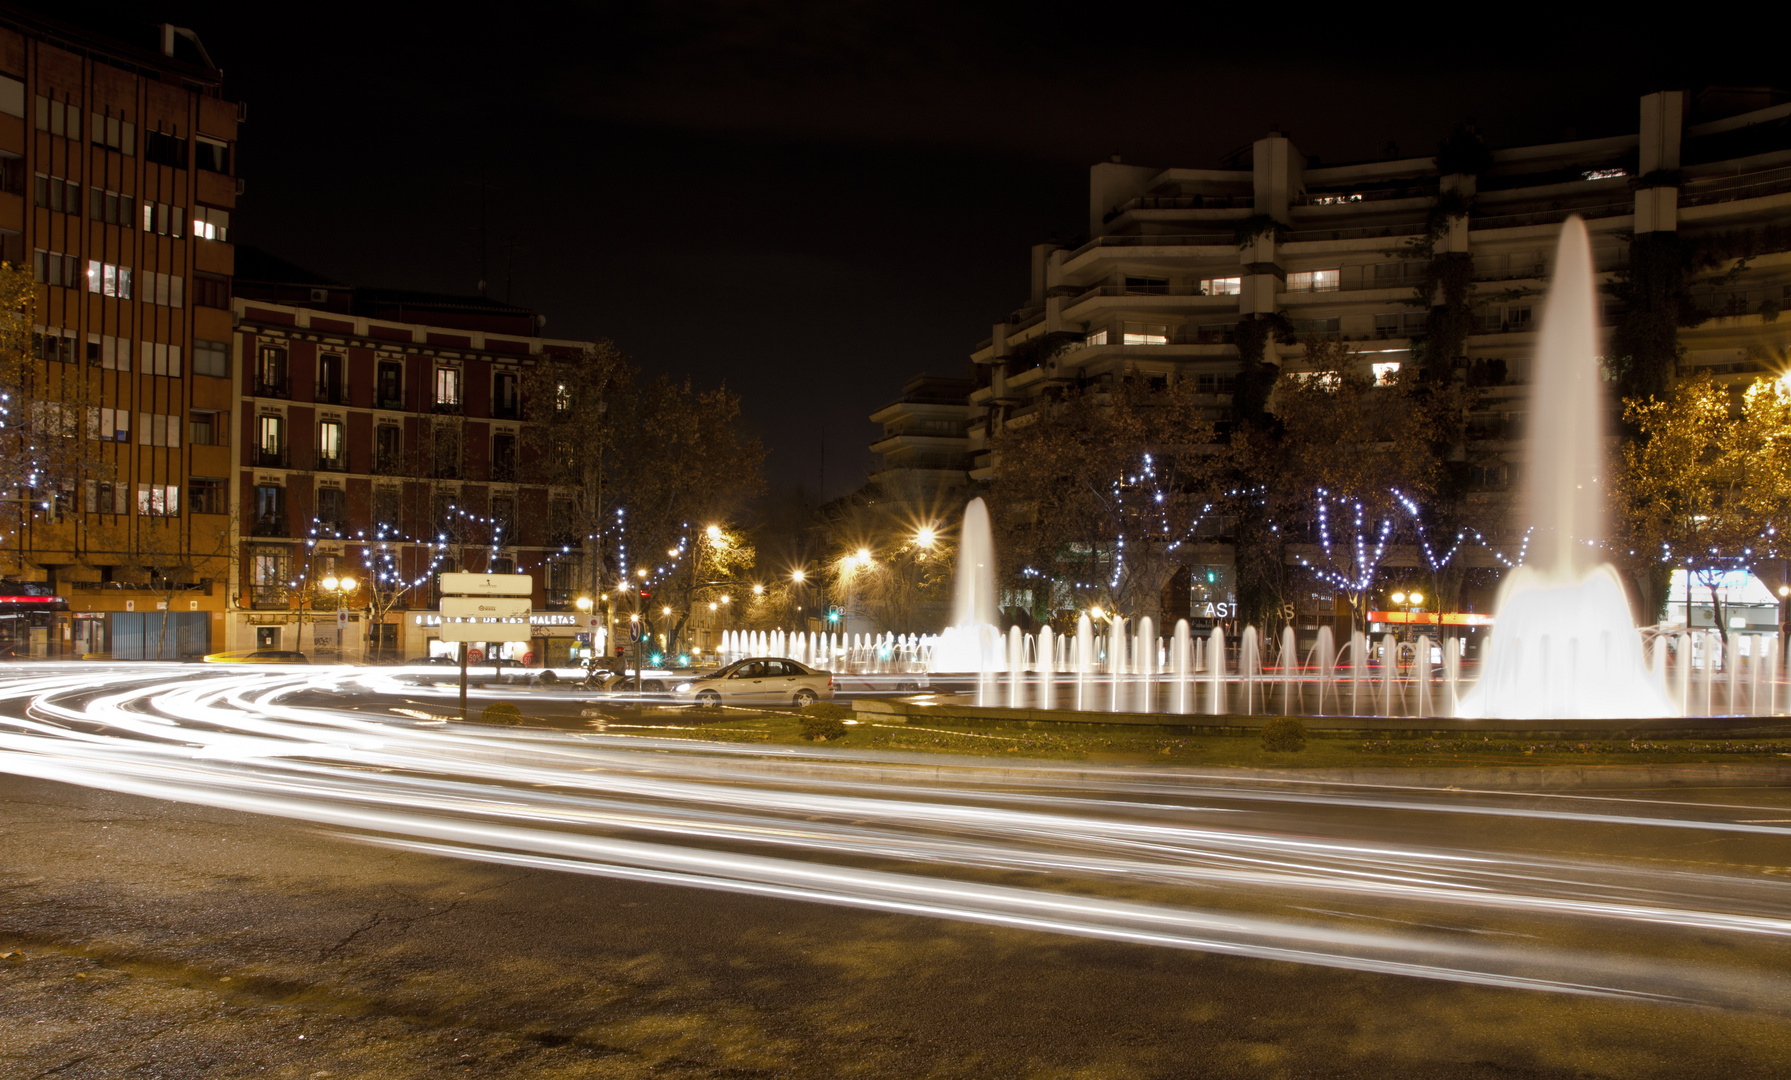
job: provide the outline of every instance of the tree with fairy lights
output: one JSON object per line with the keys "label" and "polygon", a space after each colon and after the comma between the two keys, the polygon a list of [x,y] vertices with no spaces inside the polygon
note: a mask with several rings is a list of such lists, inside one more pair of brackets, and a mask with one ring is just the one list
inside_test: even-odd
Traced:
{"label": "tree with fairy lights", "polygon": [[1791,387],[1785,378],[1758,378],[1744,388],[1723,385],[1706,374],[1678,385],[1663,397],[1625,400],[1625,415],[1638,437],[1625,446],[1617,496],[1632,547],[1688,573],[1688,587],[1693,581],[1707,589],[1718,631],[1727,640],[1728,607],[1721,590],[1725,576],[1734,571],[1759,572],[1769,560],[1777,561],[1787,549],[1781,537],[1791,506]]}
{"label": "tree with fairy lights", "polygon": [[1195,543],[1217,539],[1223,495],[1222,464],[1194,382],[1188,378],[1164,384],[1136,375],[1111,384],[1069,391],[1020,422],[1004,422],[994,436],[993,519],[1002,570],[1013,594],[1031,593],[1032,616],[1042,620],[1095,603],[1115,611],[1161,618],[1161,594]]}

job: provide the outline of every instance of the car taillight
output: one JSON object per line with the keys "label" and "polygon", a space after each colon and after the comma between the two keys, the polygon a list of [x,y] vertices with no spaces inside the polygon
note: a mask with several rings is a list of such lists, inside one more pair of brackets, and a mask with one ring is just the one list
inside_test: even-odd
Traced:
{"label": "car taillight", "polygon": [[830,672],[829,679],[829,688],[832,689],[834,688],[834,681],[832,676]]}

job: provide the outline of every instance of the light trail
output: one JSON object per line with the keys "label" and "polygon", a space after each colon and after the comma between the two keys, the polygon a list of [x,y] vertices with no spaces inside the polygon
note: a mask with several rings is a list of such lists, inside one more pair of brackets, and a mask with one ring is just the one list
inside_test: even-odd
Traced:
{"label": "light trail", "polygon": [[[1771,867],[1579,855],[1536,837],[1569,839],[1593,849],[1605,834],[1652,849],[1690,832],[1788,850],[1784,806],[1305,783],[1244,783],[1223,774],[979,761],[899,753],[701,743],[679,738],[505,729],[301,705],[300,694],[392,694],[387,675],[354,669],[188,669],[172,680],[166,667],[35,665],[0,683],[0,772],[318,823],[367,841],[429,854],[1006,926],[1148,945],[1513,988],[1745,1007],[1791,1004],[1791,897]],[[1714,941],[1709,960],[1686,960],[1687,945]]]}

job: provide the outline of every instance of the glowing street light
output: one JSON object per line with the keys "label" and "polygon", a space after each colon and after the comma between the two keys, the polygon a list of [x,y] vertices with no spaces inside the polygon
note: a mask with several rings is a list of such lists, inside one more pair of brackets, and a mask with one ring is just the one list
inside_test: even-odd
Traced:
{"label": "glowing street light", "polygon": [[762,596],[764,592],[764,586],[761,584],[753,584],[752,591],[755,596]]}
{"label": "glowing street light", "polygon": [[718,525],[709,525],[706,530],[706,535],[711,542],[719,542],[722,538],[722,531]]}
{"label": "glowing street light", "polygon": [[801,569],[792,572],[791,577],[794,582],[801,583],[805,581],[805,572]]}
{"label": "glowing street light", "polygon": [[916,542],[919,546],[930,548],[934,545],[936,538],[935,530],[929,527],[923,527],[916,534]]}
{"label": "glowing street light", "polygon": [[856,554],[856,559],[860,564],[867,565],[872,561],[871,554],[868,548],[861,547]]}
{"label": "glowing street light", "polygon": [[590,597],[580,596],[575,602],[580,611],[589,613],[593,606],[593,602]]}
{"label": "glowing street light", "polygon": [[1405,603],[1406,595],[1403,591],[1396,591],[1390,595],[1391,602],[1395,605],[1401,605]]}

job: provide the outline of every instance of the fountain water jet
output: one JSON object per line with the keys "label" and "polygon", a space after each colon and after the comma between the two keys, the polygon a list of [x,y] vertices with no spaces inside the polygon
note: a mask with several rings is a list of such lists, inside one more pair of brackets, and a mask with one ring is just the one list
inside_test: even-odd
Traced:
{"label": "fountain water jet", "polygon": [[1532,369],[1524,512],[1533,529],[1533,560],[1509,572],[1499,592],[1494,623],[1478,683],[1459,705],[1464,718],[1604,718],[1665,716],[1674,712],[1649,679],[1624,590],[1615,570],[1600,559],[1607,469],[1592,257],[1585,224],[1571,216],[1563,226]]}

